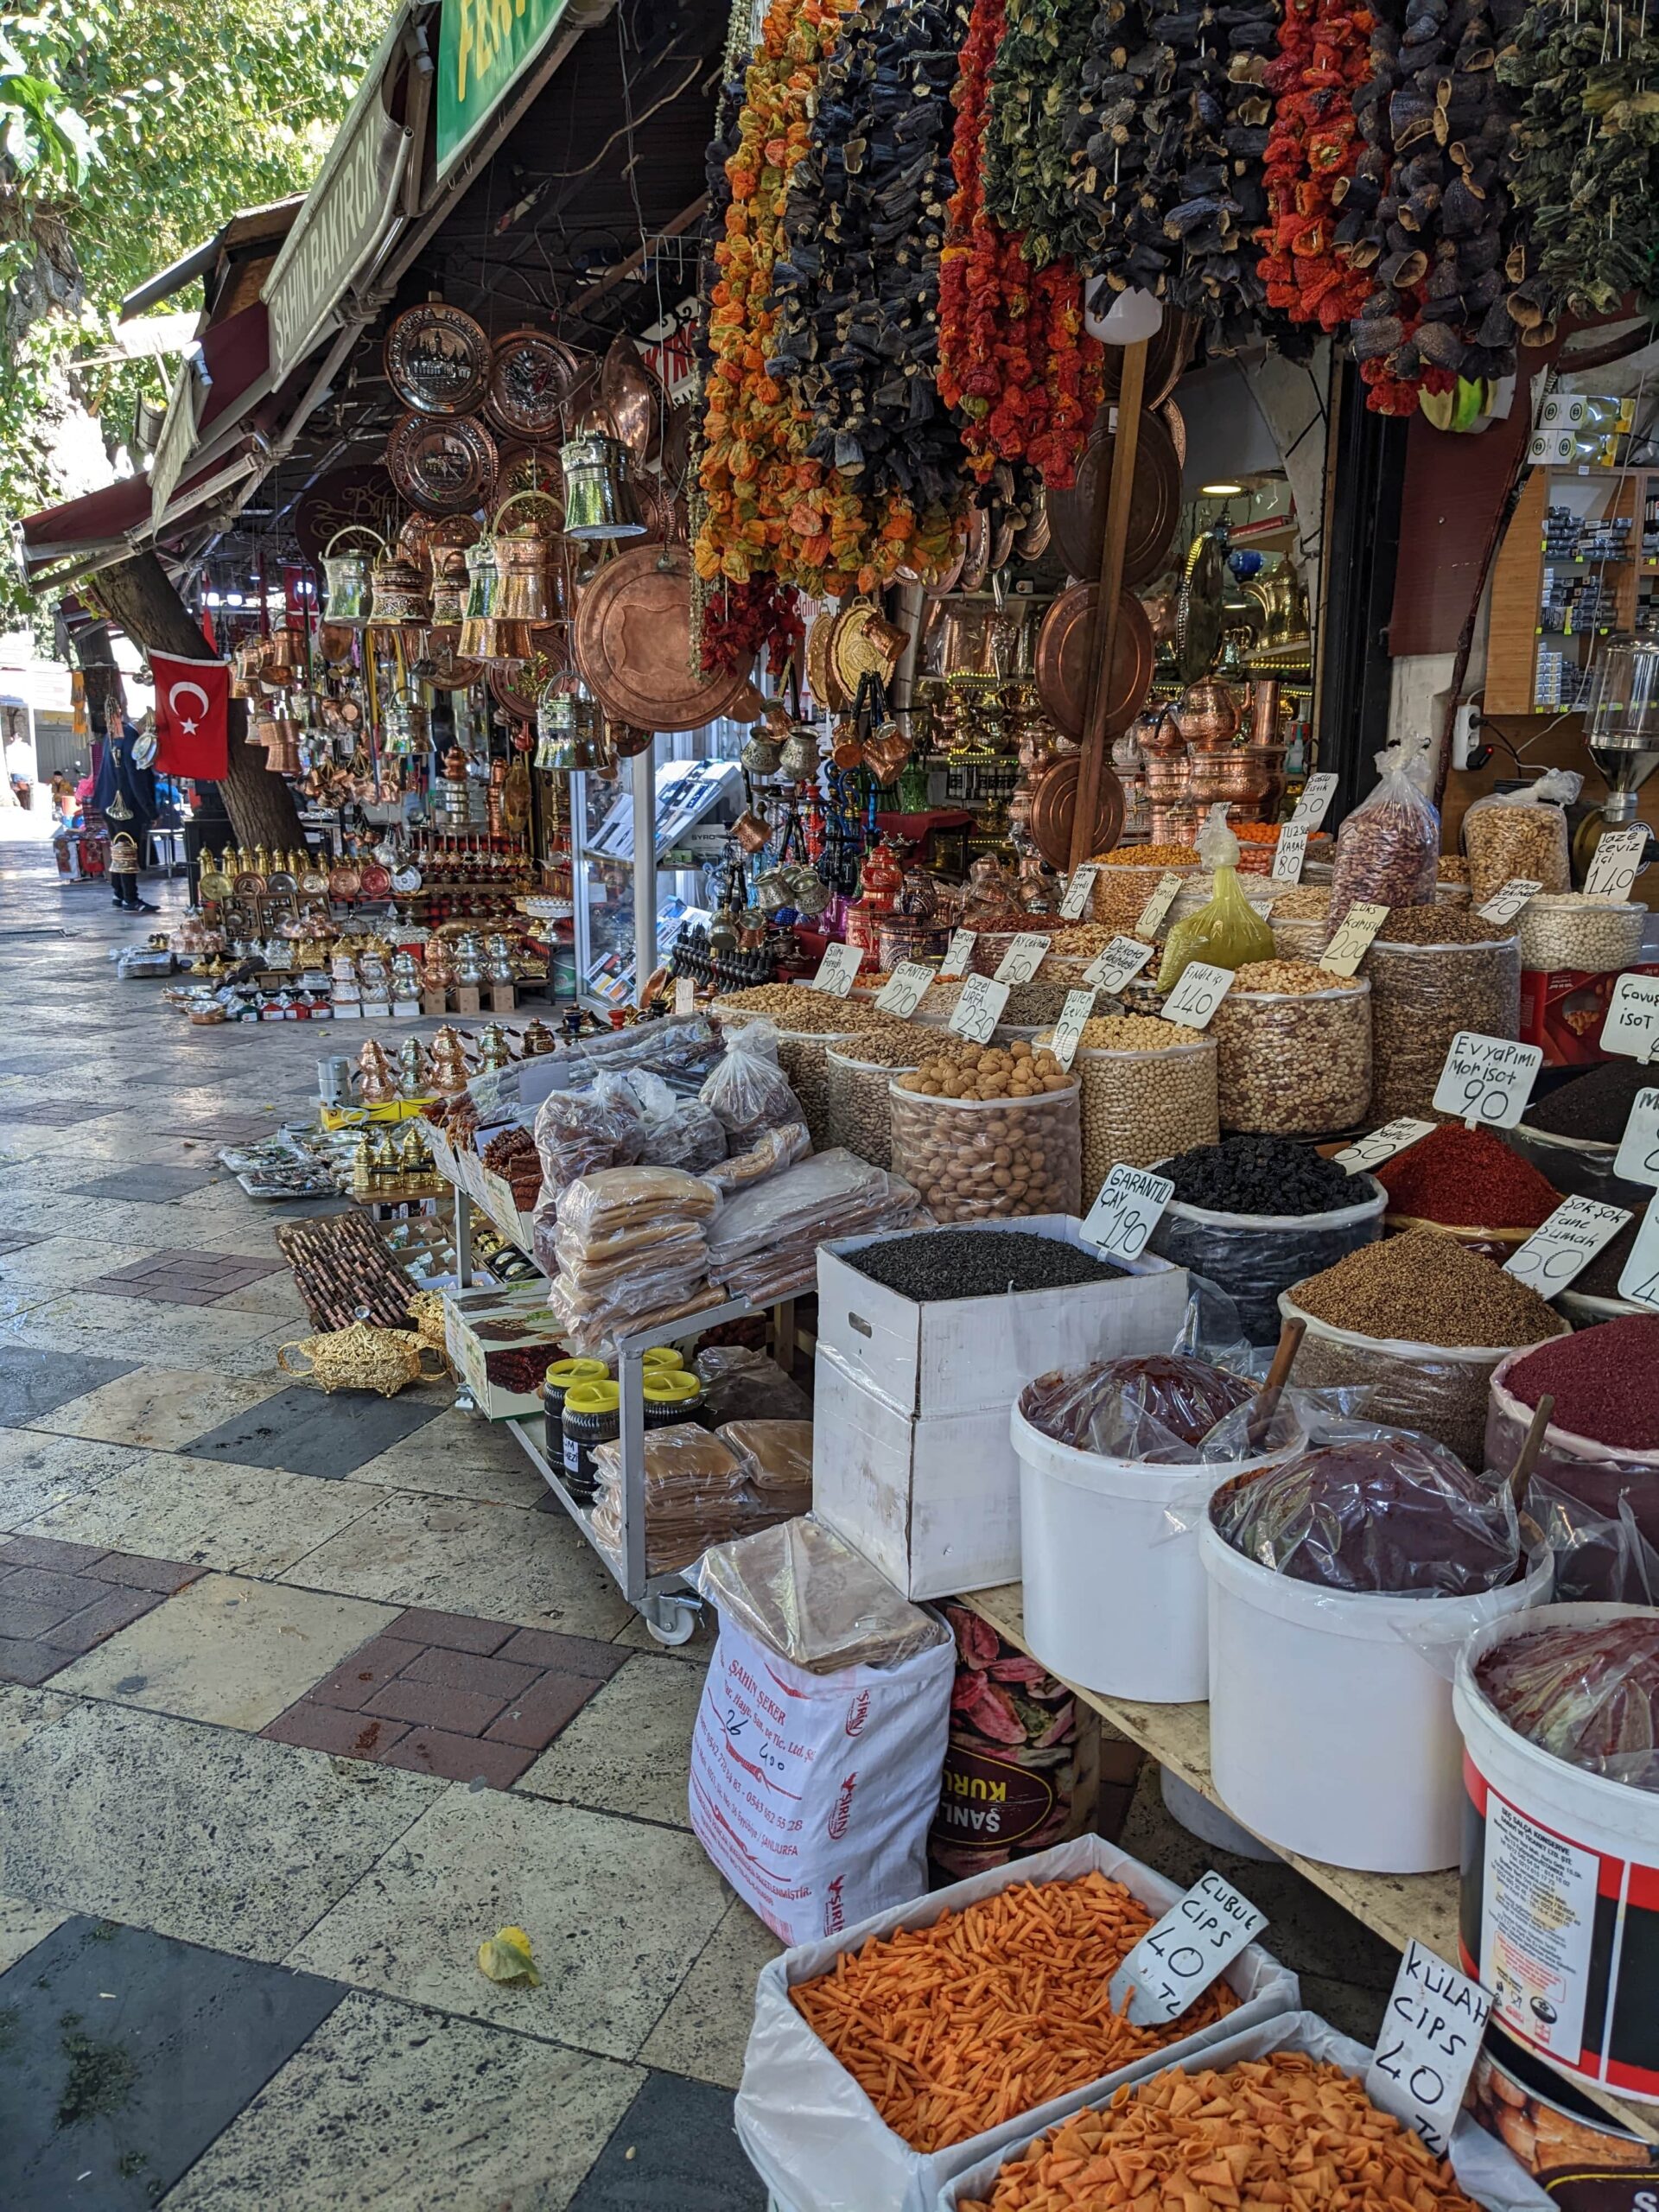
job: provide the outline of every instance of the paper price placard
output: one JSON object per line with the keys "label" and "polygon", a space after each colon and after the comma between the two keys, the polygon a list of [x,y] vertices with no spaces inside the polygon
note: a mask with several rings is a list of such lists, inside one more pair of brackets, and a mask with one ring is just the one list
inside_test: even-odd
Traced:
{"label": "paper price placard", "polygon": [[1050,949],[1050,939],[1046,934],[1039,932],[1022,932],[1014,936],[995,971],[995,980],[1010,984],[1027,982],[1033,978]]}
{"label": "paper price placard", "polygon": [[1372,902],[1357,902],[1349,908],[1319,960],[1319,965],[1345,976],[1353,977],[1370,944],[1388,916],[1389,907]]}
{"label": "paper price placard", "polygon": [[1108,1993],[1114,2010],[1122,2009],[1127,1995],[1128,2020],[1136,2026],[1164,2024],[1177,2018],[1267,1925],[1267,1917],[1214,1871],[1208,1872],[1133,1948],[1112,1977]]}
{"label": "paper price placard", "polygon": [[1605,830],[1597,846],[1586,878],[1585,889],[1586,895],[1628,900],[1647,844],[1648,832],[1644,826]]}
{"label": "paper price placard", "polygon": [[1133,925],[1135,937],[1153,938],[1179,893],[1185,880],[1182,874],[1175,871],[1166,871]]}
{"label": "paper price placard", "polygon": [[964,976],[968,971],[976,938],[976,932],[959,928],[952,933],[938,973],[942,978],[953,978]]}
{"label": "paper price placard", "polygon": [[1305,861],[1310,830],[1306,824],[1293,819],[1281,825],[1270,872],[1273,880],[1293,884],[1300,881]]}
{"label": "paper price placard", "polygon": [[1159,1013],[1167,1020],[1201,1029],[1206,1027],[1235,980],[1231,970],[1203,962],[1190,962],[1163,1002]]}
{"label": "paper price placard", "polygon": [[1363,2085],[1369,2098],[1417,2133],[1436,2157],[1445,2156],[1494,2000],[1486,1991],[1414,1939],[1409,1943],[1387,2006],[1383,2027]]}
{"label": "paper price placard", "polygon": [[1514,919],[1529,901],[1542,889],[1541,881],[1531,879],[1510,879],[1486,901],[1476,910],[1480,918],[1494,924],[1503,924]]}
{"label": "paper price placard", "polygon": [[1338,779],[1334,772],[1325,772],[1309,777],[1294,810],[1292,820],[1306,826],[1310,834],[1319,829],[1334,796]]}
{"label": "paper price placard", "polygon": [[1620,976],[1614,988],[1601,1033],[1600,1044],[1604,1051],[1643,1061],[1659,1059],[1659,977],[1625,973]]}
{"label": "paper price placard", "polygon": [[1070,878],[1059,910],[1062,918],[1071,920],[1080,919],[1088,909],[1095,880],[1100,871],[1095,863],[1084,863],[1077,868]]}
{"label": "paper price placard", "polygon": [[946,1024],[950,1030],[981,1045],[989,1041],[1008,998],[1010,985],[996,979],[976,974],[963,979],[962,991]]}
{"label": "paper price placard", "polygon": [[1110,1170],[1081,1229],[1084,1238],[1109,1257],[1126,1260],[1139,1257],[1174,1191],[1172,1179],[1120,1162]]}
{"label": "paper price placard", "polygon": [[1050,1047],[1064,1068],[1070,1070],[1077,1051],[1083,1029],[1093,1013],[1096,995],[1093,989],[1076,989],[1068,993],[1058,1020],[1052,1035]]}
{"label": "paper price placard", "polygon": [[890,979],[875,998],[874,1004],[878,1010],[907,1020],[912,1017],[933,979],[933,970],[919,963],[906,962],[899,963],[893,971]]}
{"label": "paper price placard", "polygon": [[1617,1178],[1659,1186],[1659,1089],[1645,1089],[1636,1093],[1613,1166]]}
{"label": "paper price placard", "polygon": [[1478,1121],[1502,1128],[1514,1128],[1522,1117],[1542,1058],[1542,1048],[1476,1033],[1459,1032],[1453,1039],[1431,1102],[1438,1110],[1461,1116],[1471,1127]]}
{"label": "paper price placard", "polygon": [[681,976],[675,979],[673,1010],[676,1015],[689,1015],[695,1013],[695,979],[690,976]]}
{"label": "paper price placard", "polygon": [[812,982],[813,988],[842,997],[849,996],[855,979],[865,957],[865,948],[842,943],[832,943],[828,946]]}
{"label": "paper price placard", "polygon": [[1437,1125],[1428,1122],[1402,1116],[1389,1122],[1334,1155],[1335,1161],[1351,1175],[1371,1168],[1417,1142]]}
{"label": "paper price placard", "polygon": [[1084,971],[1084,982],[1110,995],[1119,994],[1154,957],[1155,947],[1131,936],[1115,936],[1094,962]]}
{"label": "paper price placard", "polygon": [[1567,1198],[1505,1262],[1505,1270],[1548,1300],[1562,1291],[1630,1217],[1630,1210],[1577,1196]]}
{"label": "paper price placard", "polygon": [[1618,1292],[1620,1297],[1659,1311],[1659,1192],[1656,1192],[1639,1224],[1630,1256],[1618,1279]]}

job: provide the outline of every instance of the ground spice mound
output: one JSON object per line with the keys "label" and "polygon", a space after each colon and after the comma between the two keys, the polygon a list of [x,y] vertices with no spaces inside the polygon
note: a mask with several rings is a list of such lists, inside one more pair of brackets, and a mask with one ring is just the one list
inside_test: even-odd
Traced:
{"label": "ground spice mound", "polygon": [[1659,1451],[1659,1314],[1609,1320],[1546,1346],[1519,1361],[1505,1378],[1506,1387],[1524,1404],[1534,1407],[1545,1393],[1554,1396],[1553,1427],[1613,1446],[1640,1451]]}
{"label": "ground spice mound", "polygon": [[790,1998],[815,2032],[870,2097],[883,2121],[914,2149],[927,2153],[965,2140],[1221,2019],[1241,2002],[1224,1979],[1214,1982],[1176,2023],[1139,2028],[1111,2009],[1107,1992],[1114,1971],[1156,1918],[1127,1889],[1095,1871],[1074,1881],[1016,1885],[922,1927],[869,1939],[857,1954],[842,1954],[831,1973],[795,1986]]}
{"label": "ground spice mound", "polygon": [[1621,1138],[1637,1091],[1654,1084],[1654,1070],[1637,1060],[1613,1060],[1530,1103],[1524,1117],[1527,1126],[1548,1134],[1572,1137],[1584,1141],[1617,1144]]}
{"label": "ground spice mound", "polygon": [[1493,1348],[1536,1344],[1558,1333],[1562,1325],[1552,1307],[1529,1287],[1435,1229],[1414,1230],[1357,1249],[1327,1269],[1294,1286],[1289,1295],[1295,1306],[1335,1327],[1372,1337],[1457,1348]]}
{"label": "ground spice mound", "polygon": [[1489,1130],[1453,1122],[1444,1124],[1374,1171],[1390,1197],[1390,1211],[1452,1226],[1529,1230],[1541,1225],[1561,1201],[1546,1178]]}
{"label": "ground spice mound", "polygon": [[1118,2091],[1105,2111],[1084,2107],[1004,2167],[988,2199],[962,2200],[958,2212],[1106,2212],[1111,2207],[1180,2208],[1180,2212],[1220,2212],[1223,2207],[1292,2208],[1292,2212],[1476,2212],[1446,2162],[1436,2159],[1415,2133],[1371,2104],[1360,2082],[1332,2064],[1287,2050],[1217,2071],[1172,2069]]}

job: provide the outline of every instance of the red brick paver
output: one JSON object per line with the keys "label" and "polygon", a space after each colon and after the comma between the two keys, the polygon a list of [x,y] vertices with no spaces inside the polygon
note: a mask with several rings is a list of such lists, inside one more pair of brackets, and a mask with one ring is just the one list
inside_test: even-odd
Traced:
{"label": "red brick paver", "polygon": [[165,1249],[87,1282],[81,1287],[105,1294],[191,1306],[209,1306],[226,1295],[283,1270],[283,1261]]}
{"label": "red brick paver", "polygon": [[180,1562],[154,1560],[48,1539],[17,1537],[0,1544],[0,1680],[35,1687],[206,1573],[205,1567]]}
{"label": "red brick paver", "polygon": [[594,1640],[515,1629],[513,1624],[411,1608],[324,1677],[262,1732],[268,1738],[340,1756],[363,1758],[442,1777],[506,1788],[518,1779],[630,1654]]}

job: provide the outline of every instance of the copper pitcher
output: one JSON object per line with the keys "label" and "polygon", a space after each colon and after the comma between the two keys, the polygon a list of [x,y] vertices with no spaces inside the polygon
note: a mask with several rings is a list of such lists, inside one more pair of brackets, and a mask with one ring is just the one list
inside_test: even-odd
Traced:
{"label": "copper pitcher", "polygon": [[[550,621],[559,613],[548,578],[549,538],[539,515],[557,518],[560,503],[547,493],[527,488],[507,499],[497,511],[493,525],[493,552],[499,580],[493,616],[502,621],[537,624]],[[527,501],[535,502],[539,518],[512,529],[502,528],[508,512]]]}
{"label": "copper pitcher", "polygon": [[765,848],[770,836],[770,828],[763,814],[750,807],[745,809],[734,823],[729,834],[743,852],[753,855]]}

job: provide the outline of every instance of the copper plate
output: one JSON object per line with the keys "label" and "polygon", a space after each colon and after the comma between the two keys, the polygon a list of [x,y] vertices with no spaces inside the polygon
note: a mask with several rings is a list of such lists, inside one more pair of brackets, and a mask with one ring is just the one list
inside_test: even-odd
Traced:
{"label": "copper plate", "polygon": [[582,594],[573,627],[575,663],[609,715],[638,728],[659,732],[693,731],[725,715],[742,693],[747,675],[699,677],[690,674],[691,557],[684,545],[636,546],[609,561]]}
{"label": "copper plate", "polygon": [[[1064,735],[1080,741],[1084,734],[1089,683],[1090,619],[1099,591],[1096,584],[1077,584],[1055,599],[1044,620],[1036,646],[1036,677],[1039,701],[1049,719]],[[1144,702],[1154,671],[1154,651],[1150,624],[1140,601],[1128,589],[1120,594],[1118,626],[1103,735],[1109,741],[1126,730]]]}
{"label": "copper plate", "polygon": [[524,328],[505,335],[495,343],[485,406],[492,422],[507,435],[531,441],[557,438],[562,428],[563,402],[575,372],[570,351],[547,334]]}
{"label": "copper plate", "polygon": [[428,302],[408,309],[390,327],[385,345],[385,365],[389,383],[401,404],[429,416],[464,416],[483,398],[490,381],[491,346],[484,330],[470,315],[442,302]]}
{"label": "copper plate", "polygon": [[328,876],[324,871],[310,868],[301,874],[299,880],[299,887],[302,893],[308,898],[326,897],[328,888]]}
{"label": "copper plate", "polygon": [[410,412],[397,420],[388,440],[385,465],[401,493],[427,513],[441,517],[476,510],[490,496],[499,461],[494,442],[480,422],[473,416],[436,417]]}
{"label": "copper plate", "polygon": [[361,881],[359,872],[355,867],[341,864],[329,869],[327,880],[328,891],[332,898],[354,899],[359,892]]}
{"label": "copper plate", "polygon": [[565,493],[563,472],[556,445],[517,445],[502,447],[499,450],[494,495],[498,503],[524,492],[535,491],[545,493],[557,499],[562,513]]}
{"label": "copper plate", "polygon": [[257,901],[264,897],[265,880],[259,874],[251,871],[239,874],[233,879],[232,889],[238,900]]}
{"label": "copper plate", "polygon": [[[1149,409],[1158,407],[1173,392],[1188,363],[1196,334],[1197,322],[1166,307],[1162,324],[1149,341],[1141,403]],[[1109,346],[1103,348],[1103,397],[1109,402],[1116,398],[1120,390],[1122,362],[1126,348]]]}
{"label": "copper plate", "polygon": [[[1061,871],[1070,868],[1082,756],[1073,754],[1046,770],[1032,797],[1029,833],[1046,862]],[[1095,813],[1084,849],[1090,855],[1111,850],[1121,836],[1124,817],[1123,787],[1110,766],[1102,763]]]}
{"label": "copper plate", "polygon": [[361,872],[361,893],[368,899],[378,900],[385,897],[391,887],[391,872],[383,864],[376,862],[365,866]]}
{"label": "copper plate", "polygon": [[599,377],[598,398],[614,424],[614,434],[639,463],[645,462],[654,442],[660,446],[661,423],[667,403],[660,385],[645,362],[633,339],[625,334],[615,339],[605,355]]}
{"label": "copper plate", "polygon": [[835,607],[824,607],[815,618],[805,644],[804,657],[808,688],[818,706],[836,712],[849,704],[833,671],[830,652],[838,613]]}
{"label": "copper plate", "polygon": [[[1180,510],[1181,467],[1168,426],[1159,415],[1141,412],[1122,582],[1128,587],[1154,581],[1166,565]],[[1102,468],[1109,471],[1116,443],[1103,409],[1080,458],[1072,487],[1046,496],[1053,543],[1072,576],[1089,581],[1097,579],[1101,563],[1104,521],[1096,522],[1096,501]]]}

